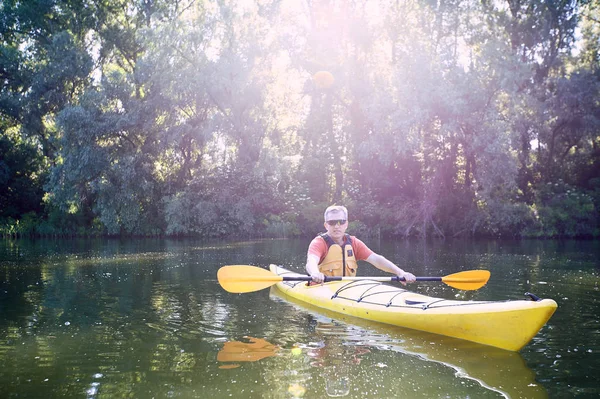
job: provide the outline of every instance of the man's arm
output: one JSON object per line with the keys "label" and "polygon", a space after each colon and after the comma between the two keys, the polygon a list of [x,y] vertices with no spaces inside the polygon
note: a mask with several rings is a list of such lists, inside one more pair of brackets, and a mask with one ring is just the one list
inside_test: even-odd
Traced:
{"label": "man's arm", "polygon": [[404,278],[406,282],[412,282],[416,281],[416,277],[412,273],[406,272],[384,257],[375,253],[373,253],[365,260],[374,266],[383,271],[394,274],[401,278]]}
{"label": "man's arm", "polygon": [[311,276],[313,281],[317,283],[322,283],[324,280],[324,275],[319,271],[318,264],[320,260],[318,256],[310,253],[307,255],[306,272]]}

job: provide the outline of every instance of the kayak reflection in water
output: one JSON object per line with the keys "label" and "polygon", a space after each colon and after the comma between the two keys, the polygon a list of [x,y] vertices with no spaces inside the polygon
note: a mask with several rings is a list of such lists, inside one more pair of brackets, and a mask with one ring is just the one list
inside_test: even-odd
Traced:
{"label": "kayak reflection in water", "polygon": [[415,276],[411,273],[406,272],[384,257],[372,251],[360,239],[345,233],[348,226],[348,212],[345,206],[332,205],[326,209],[324,215],[324,225],[326,232],[320,234],[311,241],[308,250],[306,268],[307,273],[311,276],[314,283],[323,283],[325,276],[355,276],[358,268],[357,261],[362,260],[366,261],[382,271],[392,273],[404,280],[403,284],[416,281]]}
{"label": "kayak reflection in water", "polygon": [[360,364],[361,360],[360,356],[371,351],[367,348],[360,346],[345,345],[342,337],[347,336],[348,332],[344,326],[333,322],[333,320],[329,322],[318,321],[315,329],[316,335],[323,339],[320,346],[308,350],[308,356],[312,358],[311,366],[324,368],[322,374],[325,379],[326,394],[330,397],[338,397],[347,396],[350,392],[351,386],[350,381],[351,371],[351,367]]}

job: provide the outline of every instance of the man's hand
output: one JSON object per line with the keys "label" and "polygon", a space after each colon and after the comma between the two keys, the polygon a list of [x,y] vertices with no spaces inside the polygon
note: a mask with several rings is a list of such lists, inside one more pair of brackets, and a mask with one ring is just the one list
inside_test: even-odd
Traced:
{"label": "man's hand", "polygon": [[320,272],[316,272],[316,273],[311,274],[312,280],[313,282],[318,283],[323,283],[325,280],[325,276],[324,274]]}
{"label": "man's hand", "polygon": [[411,283],[416,281],[416,277],[411,273],[402,271],[402,272],[397,274],[398,277],[402,279],[402,278],[405,280],[400,282],[403,283],[401,284],[406,285],[406,283]]}

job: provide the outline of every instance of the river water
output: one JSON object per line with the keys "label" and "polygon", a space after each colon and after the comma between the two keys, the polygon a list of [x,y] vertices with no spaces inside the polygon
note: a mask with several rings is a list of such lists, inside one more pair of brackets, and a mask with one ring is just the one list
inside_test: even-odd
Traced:
{"label": "river water", "polygon": [[[321,398],[325,397],[372,398],[597,398],[600,394],[600,241],[369,241],[368,246],[418,276],[441,276],[463,270],[489,269],[492,277],[486,286],[476,291],[459,291],[436,282],[410,285],[411,290],[448,299],[498,300],[521,299],[526,291],[557,300],[559,307],[552,318],[523,350],[515,353],[450,338],[348,318],[287,302],[268,289],[246,294],[229,294],[216,281],[217,270],[224,265],[252,265],[266,267],[272,262],[297,271],[303,270],[308,239],[231,242],[156,240],[5,240],[0,242],[0,398]],[[368,264],[361,264],[359,275],[383,275]]]}

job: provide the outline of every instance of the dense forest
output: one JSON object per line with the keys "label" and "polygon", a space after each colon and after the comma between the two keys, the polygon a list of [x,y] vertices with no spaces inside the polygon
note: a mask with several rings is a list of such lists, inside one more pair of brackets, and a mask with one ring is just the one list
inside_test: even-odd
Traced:
{"label": "dense forest", "polygon": [[592,0],[206,0],[1,0],[0,13],[0,235],[8,236],[109,235],[279,237],[315,234],[321,226],[324,207],[334,203],[349,207],[352,234],[410,236],[599,237],[600,229],[600,6]]}

